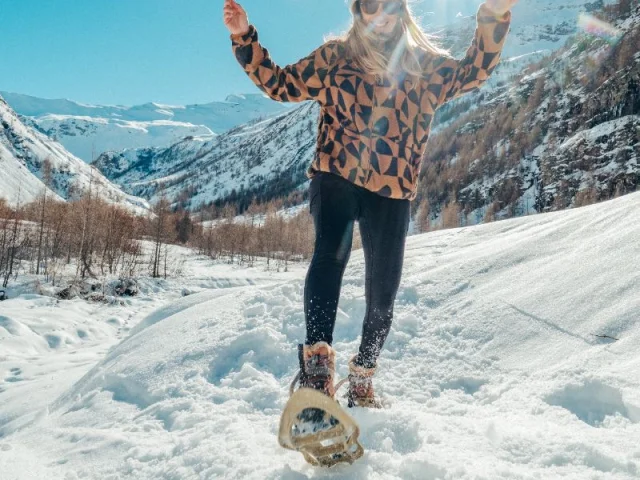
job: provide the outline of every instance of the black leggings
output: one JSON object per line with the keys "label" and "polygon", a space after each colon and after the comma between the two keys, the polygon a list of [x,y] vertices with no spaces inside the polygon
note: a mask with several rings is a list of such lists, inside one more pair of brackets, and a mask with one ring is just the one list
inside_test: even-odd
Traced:
{"label": "black leggings", "polygon": [[306,278],[304,295],[306,326],[306,344],[311,345],[319,341],[332,343],[342,279],[351,251],[354,222],[358,220],[365,258],[365,289],[366,311],[357,363],[368,368],[374,367],[391,326],[394,303],[401,277],[405,243],[410,217],[410,201],[383,197],[331,173],[319,173],[312,178],[309,190],[310,210],[314,220],[316,236],[314,253]]}

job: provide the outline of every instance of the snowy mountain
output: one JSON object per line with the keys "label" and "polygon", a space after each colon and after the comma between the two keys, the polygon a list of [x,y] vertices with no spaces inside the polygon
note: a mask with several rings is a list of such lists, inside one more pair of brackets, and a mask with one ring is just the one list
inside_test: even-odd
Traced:
{"label": "snowy mountain", "polygon": [[[565,48],[532,66],[514,82],[492,92],[476,92],[465,102],[482,99],[482,108],[477,110],[467,102],[452,106],[450,111],[439,112],[439,119],[444,121],[433,136],[426,156],[420,195],[430,204],[435,216],[439,216],[444,206],[454,204],[459,208],[463,224],[480,222],[488,214],[503,217],[564,208],[605,199],[636,190],[640,184],[640,58],[637,47],[640,43],[640,8],[636,5],[632,14],[616,22],[621,35],[619,41],[612,43],[586,35],[579,35]],[[462,113],[451,115],[458,108]]]}
{"label": "snowy mountain", "polygon": [[[382,410],[352,409],[349,413],[360,423],[365,454],[356,464],[325,471],[310,467],[299,454],[279,448],[276,439],[279,415],[286,401],[289,383],[297,370],[296,344],[304,339],[303,290],[305,270],[303,265],[282,277],[265,278],[264,266],[242,269],[190,255],[180,279],[143,283],[142,294],[123,305],[104,308],[11,291],[12,299],[1,304],[0,345],[0,466],[4,480],[74,479],[299,479],[303,478],[477,480],[552,479],[634,480],[640,472],[640,318],[639,272],[640,268],[640,192],[607,202],[583,208],[410,237],[392,328],[380,359],[374,385],[391,406]],[[357,348],[365,308],[363,252],[355,250],[345,273],[334,338],[338,378],[346,375],[347,361]]]}
{"label": "snowy mountain", "polygon": [[[481,222],[490,207],[499,216],[512,216],[575,205],[578,193],[593,188],[595,196],[592,201],[631,191],[640,183],[638,161],[640,146],[637,129],[640,106],[637,94],[640,75],[640,55],[617,66],[626,49],[633,49],[640,22],[640,12],[618,23],[618,28],[625,34],[617,45],[611,46],[603,40],[585,35],[574,36],[568,45],[509,80],[470,94],[438,111],[424,164],[420,198],[430,200],[433,222],[442,222],[441,211],[447,203],[456,202],[464,212],[462,224]],[[170,199],[191,199],[191,209],[215,200],[231,201],[246,206],[254,196],[263,199],[285,196],[306,183],[305,170],[312,158],[318,109],[313,105],[303,105],[272,119],[238,127],[210,141],[198,139],[186,140],[167,149],[146,149],[104,154],[96,163],[101,170],[130,193],[153,199],[161,186]],[[500,118],[494,122],[487,122],[486,118]],[[443,186],[450,180],[453,188]]]}
{"label": "snowy mountain", "polygon": [[70,152],[89,163],[105,151],[118,151],[128,148],[165,147],[190,136],[210,136],[254,119],[266,117],[284,111],[287,107],[272,101],[260,94],[240,95],[230,95],[225,101],[183,106],[174,106],[151,103],[131,107],[87,105],[67,100],[49,100],[8,92],[0,92],[12,108],[42,132],[60,142]]}
{"label": "snowy mountain", "polygon": [[67,199],[75,195],[78,191],[87,189],[91,186],[94,192],[98,191],[102,198],[108,201],[120,203],[124,206],[136,212],[145,212],[149,205],[145,200],[123,193],[121,189],[112,183],[97,170],[65,150],[63,146],[41,133],[23,124],[18,116],[0,96],[0,167],[2,171],[0,178],[0,197],[7,199],[12,204],[30,202],[45,191],[43,180],[45,161],[51,166],[50,191],[59,199]]}
{"label": "snowy mountain", "polygon": [[186,198],[191,209],[219,199],[233,198],[238,194],[263,198],[287,194],[306,181],[305,172],[315,150],[317,118],[320,112],[316,104],[308,103],[300,107],[268,119],[242,125],[209,140],[201,139],[187,139],[168,148],[128,150],[123,152],[108,152],[100,156],[95,164],[105,175],[131,194],[154,200],[162,193],[171,199]]}

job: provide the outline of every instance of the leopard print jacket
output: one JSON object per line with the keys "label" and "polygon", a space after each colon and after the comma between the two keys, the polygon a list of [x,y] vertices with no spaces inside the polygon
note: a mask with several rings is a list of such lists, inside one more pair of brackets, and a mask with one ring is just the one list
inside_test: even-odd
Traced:
{"label": "leopard print jacket", "polygon": [[374,76],[364,72],[345,57],[345,49],[341,41],[329,41],[297,63],[281,68],[272,61],[267,50],[259,43],[256,29],[252,25],[246,35],[231,35],[233,51],[240,64],[253,82],[270,97],[279,101],[297,102],[311,100],[318,102],[321,107],[315,156],[307,171],[309,179],[319,172],[329,172],[340,176],[359,186],[386,197],[413,200],[416,196],[420,166],[426,147],[434,114],[441,105],[483,84],[499,62],[502,49],[507,36],[511,19],[511,11],[497,17],[483,2],[476,13],[477,28],[471,45],[462,59],[424,54],[420,56],[424,74],[416,81],[406,78],[393,82],[388,79],[377,81]]}

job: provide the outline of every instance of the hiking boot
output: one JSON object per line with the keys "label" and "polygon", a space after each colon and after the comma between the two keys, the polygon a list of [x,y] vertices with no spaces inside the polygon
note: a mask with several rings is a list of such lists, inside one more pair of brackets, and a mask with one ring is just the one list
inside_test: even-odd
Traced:
{"label": "hiking boot", "polygon": [[375,367],[371,368],[367,368],[356,364],[357,354],[349,361],[349,373],[348,377],[349,387],[346,396],[348,400],[348,407],[355,407],[353,406],[372,408],[382,408],[381,404],[375,396],[372,380],[372,378],[375,373]]}
{"label": "hiking boot", "polygon": [[335,395],[335,387],[334,383],[335,373],[335,352],[331,346],[325,342],[318,342],[312,345],[299,345],[298,349],[299,363],[300,361],[299,388],[311,388],[322,392],[333,399]]}

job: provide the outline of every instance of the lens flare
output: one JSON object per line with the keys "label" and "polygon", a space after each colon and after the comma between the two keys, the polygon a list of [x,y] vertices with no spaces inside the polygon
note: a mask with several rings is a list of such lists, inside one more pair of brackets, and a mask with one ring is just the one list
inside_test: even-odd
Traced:
{"label": "lens flare", "polygon": [[618,42],[622,35],[622,31],[614,26],[591,15],[583,13],[581,13],[578,20],[578,26],[586,33],[603,39],[613,45]]}
{"label": "lens flare", "polygon": [[583,83],[592,79],[601,66],[608,60],[615,46],[623,36],[623,31],[617,28],[611,24],[586,13],[580,13],[578,20],[578,27],[589,36],[596,37],[606,42],[603,46],[587,54],[583,64],[579,70],[581,74],[579,79]]}
{"label": "lens flare", "polygon": [[402,81],[405,76],[399,67],[399,65],[407,47],[407,35],[408,34],[404,33],[396,45],[392,54],[390,58],[387,70],[389,74],[396,77],[396,81]]}

